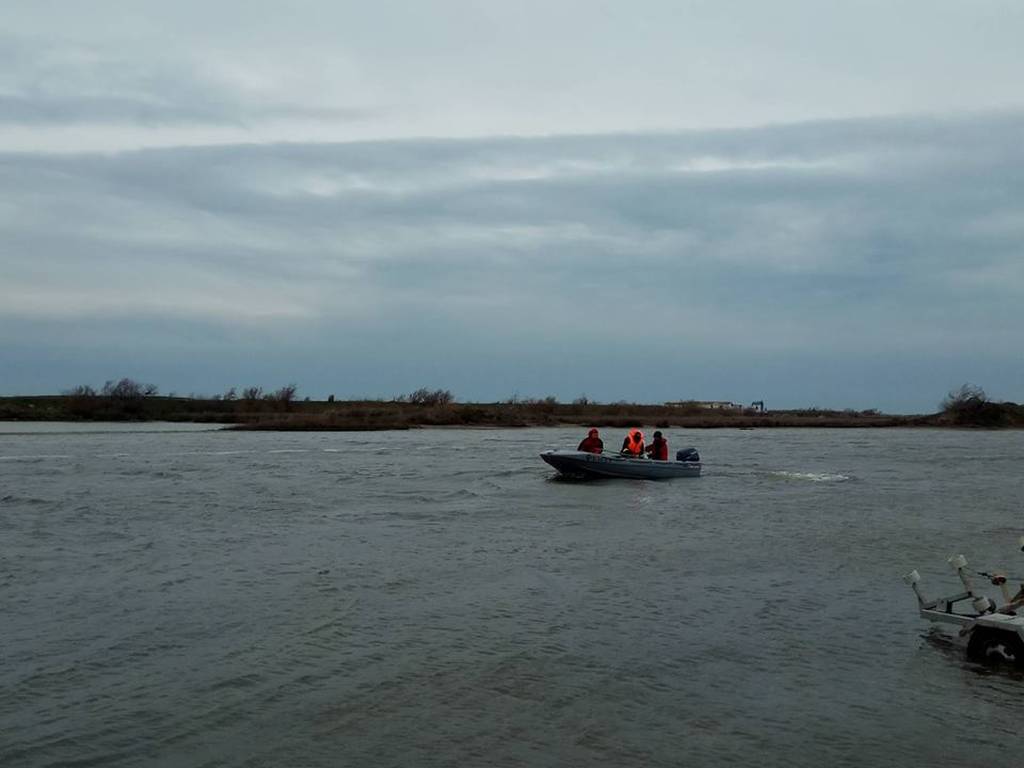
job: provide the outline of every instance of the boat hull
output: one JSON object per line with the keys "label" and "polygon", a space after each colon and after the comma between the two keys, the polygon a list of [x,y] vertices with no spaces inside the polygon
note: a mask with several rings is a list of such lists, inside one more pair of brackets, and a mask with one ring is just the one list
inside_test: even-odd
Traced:
{"label": "boat hull", "polygon": [[628,457],[615,454],[595,454],[577,451],[555,451],[541,452],[540,457],[547,463],[563,474],[574,476],[608,477],[638,479],[664,479],[678,477],[697,477],[701,475],[702,466],[700,462],[659,461]]}

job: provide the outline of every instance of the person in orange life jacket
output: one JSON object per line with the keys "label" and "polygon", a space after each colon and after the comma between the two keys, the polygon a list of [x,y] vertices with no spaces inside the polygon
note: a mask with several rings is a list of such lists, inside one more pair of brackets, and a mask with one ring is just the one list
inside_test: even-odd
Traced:
{"label": "person in orange life jacket", "polygon": [[653,436],[652,444],[645,449],[647,453],[653,460],[667,461],[669,456],[669,450],[667,441],[663,437],[661,431],[656,431]]}
{"label": "person in orange life jacket", "polygon": [[603,442],[599,437],[599,433],[597,429],[591,428],[589,432],[588,436],[581,441],[577,449],[577,451],[599,454],[603,452]]}
{"label": "person in orange life jacket", "polygon": [[629,431],[623,442],[621,453],[637,457],[641,457],[645,449],[643,437],[643,433],[638,429],[634,428]]}

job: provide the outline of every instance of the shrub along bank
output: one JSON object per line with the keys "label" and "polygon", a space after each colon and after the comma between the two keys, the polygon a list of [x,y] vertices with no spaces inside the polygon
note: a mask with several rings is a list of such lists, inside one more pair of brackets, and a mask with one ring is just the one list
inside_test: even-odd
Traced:
{"label": "shrub along bank", "polygon": [[554,397],[489,403],[458,403],[448,390],[421,390],[389,400],[318,401],[297,399],[295,384],[265,394],[260,387],[245,388],[240,398],[233,390],[213,398],[161,396],[153,385],[139,385],[124,379],[97,390],[80,386],[61,395],[0,398],[0,420],[39,421],[160,421],[228,424],[241,429],[284,430],[365,430],[447,426],[511,427],[571,425],[625,428],[636,425],[662,427],[713,428],[827,427],[838,428],[871,427],[1024,427],[1024,406],[990,401],[981,389],[968,385],[947,395],[938,413],[927,415],[889,415],[874,411],[808,409],[761,411],[752,409],[709,410],[694,402],[669,406],[629,403],[596,403],[582,397],[571,403],[559,403]]}

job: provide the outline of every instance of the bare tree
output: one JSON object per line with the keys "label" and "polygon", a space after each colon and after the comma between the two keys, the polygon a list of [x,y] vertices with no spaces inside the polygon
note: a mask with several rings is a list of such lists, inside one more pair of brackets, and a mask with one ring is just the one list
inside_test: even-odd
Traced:
{"label": "bare tree", "polygon": [[966,383],[957,389],[949,392],[940,404],[941,410],[947,412],[952,411],[957,412],[977,409],[988,402],[987,393],[979,386]]}
{"label": "bare tree", "polygon": [[424,388],[420,388],[409,394],[407,399],[409,403],[416,404],[428,404],[431,394],[430,390]]}
{"label": "bare tree", "polygon": [[76,416],[86,418],[91,416],[102,406],[95,389],[89,385],[79,385],[62,393],[68,398],[67,405],[69,412]]}
{"label": "bare tree", "polygon": [[102,394],[113,399],[122,400],[131,400],[138,399],[144,396],[146,386],[129,378],[123,378],[118,381],[108,380],[105,384],[102,390]]}
{"label": "bare tree", "polygon": [[434,406],[435,405],[446,406],[454,402],[454,397],[449,390],[430,390],[426,388],[421,388],[407,395],[407,401],[413,404]]}
{"label": "bare tree", "polygon": [[255,401],[260,399],[263,394],[262,388],[258,386],[254,386],[250,387],[246,387],[242,391],[241,399],[248,401]]}
{"label": "bare tree", "polygon": [[86,398],[96,397],[97,393],[95,389],[89,385],[79,385],[68,390],[63,391],[62,394],[67,397]]}
{"label": "bare tree", "polygon": [[294,401],[297,391],[297,385],[293,383],[282,387],[272,393],[268,393],[264,399],[275,401],[287,406]]}

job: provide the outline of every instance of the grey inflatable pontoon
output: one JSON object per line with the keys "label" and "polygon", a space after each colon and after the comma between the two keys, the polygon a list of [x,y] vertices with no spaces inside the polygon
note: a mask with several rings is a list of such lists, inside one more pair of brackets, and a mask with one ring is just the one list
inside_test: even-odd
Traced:
{"label": "grey inflatable pontoon", "polygon": [[661,461],[607,453],[597,454],[577,451],[552,450],[541,453],[540,457],[547,463],[563,474],[573,476],[587,476],[644,479],[661,479],[679,477],[700,477],[702,465],[695,449],[685,449],[677,453],[677,459],[673,461]]}

